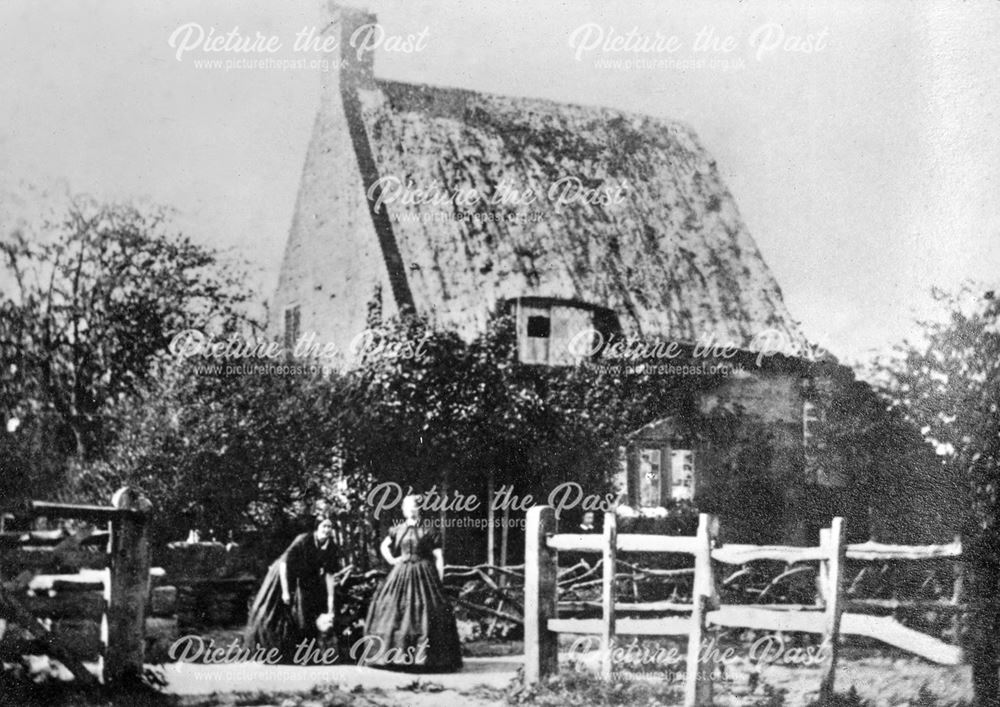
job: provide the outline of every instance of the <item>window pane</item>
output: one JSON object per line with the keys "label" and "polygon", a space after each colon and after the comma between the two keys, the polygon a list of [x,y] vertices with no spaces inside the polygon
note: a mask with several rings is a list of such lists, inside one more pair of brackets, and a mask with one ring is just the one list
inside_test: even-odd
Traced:
{"label": "window pane", "polygon": [[549,338],[551,330],[551,323],[549,317],[539,316],[529,316],[527,322],[527,336],[537,338]]}
{"label": "window pane", "polygon": [[661,453],[659,449],[641,449],[640,454],[639,466],[640,484],[639,507],[656,507],[662,505],[661,498],[661,482],[662,478]]}
{"label": "window pane", "polygon": [[677,500],[692,500],[694,488],[694,475],[693,454],[691,450],[671,450],[671,498]]}
{"label": "window pane", "polygon": [[579,336],[594,329],[593,316],[592,312],[586,309],[568,306],[553,306],[551,313],[550,352],[550,363],[554,365],[573,365],[577,363],[581,352],[590,351],[593,347],[593,336]]}
{"label": "window pane", "polygon": [[[519,305],[518,312],[518,348],[520,362],[527,364],[549,364],[549,336],[537,336],[541,329],[550,328],[549,321],[549,311],[547,307]],[[545,322],[544,328],[539,322]]]}

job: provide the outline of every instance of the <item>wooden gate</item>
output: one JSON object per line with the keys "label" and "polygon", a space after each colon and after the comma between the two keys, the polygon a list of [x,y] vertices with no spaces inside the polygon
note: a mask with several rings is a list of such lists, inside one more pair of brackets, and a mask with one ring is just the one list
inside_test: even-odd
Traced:
{"label": "wooden gate", "polygon": [[93,683],[96,676],[84,666],[84,658],[92,658],[94,625],[100,626],[99,671],[105,683],[125,681],[142,675],[144,656],[145,607],[149,591],[150,555],[147,529],[152,507],[147,499],[125,487],[114,494],[109,506],[82,505],[32,501],[19,508],[5,509],[4,514],[9,519],[74,521],[75,528],[69,532],[64,527],[54,530],[0,532],[0,617],[29,634],[33,639],[23,646],[24,652],[41,650],[64,665],[80,682]]}

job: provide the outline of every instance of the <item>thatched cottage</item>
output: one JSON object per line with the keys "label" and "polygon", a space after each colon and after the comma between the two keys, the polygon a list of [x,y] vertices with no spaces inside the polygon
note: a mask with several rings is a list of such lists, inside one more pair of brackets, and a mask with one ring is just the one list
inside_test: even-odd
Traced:
{"label": "thatched cottage", "polygon": [[[291,346],[307,331],[319,341],[345,344],[365,328],[373,301],[388,316],[407,308],[471,340],[500,306],[516,313],[520,357],[524,363],[557,365],[570,362],[567,344],[582,329],[690,343],[711,339],[750,349],[759,333],[768,331],[795,347],[805,341],[713,161],[689,125],[610,109],[384,80],[374,75],[372,52],[357,52],[357,39],[375,16],[334,6],[338,20],[325,30],[340,38],[341,66],[323,75],[321,102],[307,154],[297,204],[272,307],[272,328]],[[868,506],[851,496],[852,479],[803,468],[812,422],[823,418],[809,400],[815,379],[853,380],[848,371],[827,363],[821,371],[802,361],[775,356],[755,373],[733,378],[700,405],[738,405],[774,430],[773,449],[766,459],[745,459],[777,493],[776,509],[790,520],[771,527],[779,540],[806,541],[835,512],[867,520]],[[711,460],[718,456],[687,438],[682,420],[659,420],[636,432],[629,442],[624,482],[633,505],[654,507],[685,498],[701,499],[727,481]],[[826,499],[810,518],[797,511],[802,497]]]}

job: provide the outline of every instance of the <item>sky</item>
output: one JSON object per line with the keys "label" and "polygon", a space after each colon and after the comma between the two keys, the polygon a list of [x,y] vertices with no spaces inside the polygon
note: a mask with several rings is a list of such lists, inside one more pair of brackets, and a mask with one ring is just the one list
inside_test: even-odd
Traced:
{"label": "sky", "polygon": [[[611,1],[430,2],[423,0],[374,0],[364,6],[375,12],[386,38],[374,51],[377,77],[616,108],[688,122],[714,157],[751,233],[807,336],[848,362],[862,360],[914,334],[914,317],[928,312],[930,286],[953,288],[969,278],[992,286],[1000,282],[1000,115],[1000,4],[993,2],[731,2]],[[273,294],[319,96],[322,68],[250,69],[199,66],[198,61],[268,56],[204,51],[204,44],[178,55],[169,38],[185,24],[246,37],[276,37],[283,47],[272,58],[324,59],[325,54],[292,51],[297,32],[324,25],[324,5],[315,1],[178,0],[158,5],[120,0],[4,0],[0,16],[0,189],[17,189],[19,184],[58,185],[106,199],[131,199],[175,206],[178,228],[253,264],[252,282],[264,299]],[[616,49],[611,38],[633,32],[638,37],[677,38],[674,53],[638,53]],[[389,37],[423,34],[419,52],[393,51]],[[599,35],[608,42],[606,51],[582,41]],[[659,66],[636,68],[635,60],[663,60]],[[698,36],[717,41],[696,52]]]}

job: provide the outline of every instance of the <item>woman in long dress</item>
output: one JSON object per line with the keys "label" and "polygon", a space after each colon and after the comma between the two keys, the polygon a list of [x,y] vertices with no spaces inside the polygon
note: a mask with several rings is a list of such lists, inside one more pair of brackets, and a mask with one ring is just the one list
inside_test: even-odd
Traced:
{"label": "woman in long dress", "polygon": [[331,538],[333,527],[330,518],[320,517],[313,532],[300,534],[271,566],[250,609],[244,644],[252,650],[257,647],[278,650],[282,662],[292,662],[298,645],[304,640],[320,637],[316,621],[324,612],[332,617],[334,610],[335,573],[337,569],[337,547]]}
{"label": "woman in long dress", "polygon": [[405,522],[392,528],[380,547],[383,556],[392,568],[385,581],[376,592],[369,607],[360,659],[361,664],[392,669],[435,672],[455,671],[462,667],[460,644],[453,610],[443,590],[444,561],[439,534],[420,524],[419,496],[406,496],[402,505]]}

